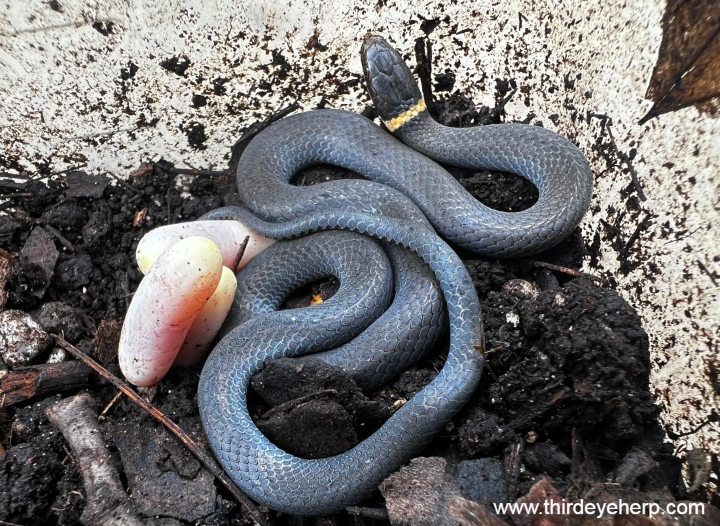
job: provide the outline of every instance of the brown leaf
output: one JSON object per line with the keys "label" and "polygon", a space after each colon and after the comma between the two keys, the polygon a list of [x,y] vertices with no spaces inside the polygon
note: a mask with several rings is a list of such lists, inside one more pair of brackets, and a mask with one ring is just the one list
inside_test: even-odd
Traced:
{"label": "brown leaf", "polygon": [[130,178],[135,178],[152,174],[154,170],[154,163],[143,163],[135,170],[130,174]]}
{"label": "brown leaf", "polygon": [[146,208],[141,209],[143,210],[136,211],[133,222],[133,227],[137,227],[140,226],[145,219],[147,215],[148,209]]}
{"label": "brown leaf", "polygon": [[709,111],[717,107],[717,100],[713,100],[720,96],[720,11],[716,0],[669,0],[663,19],[663,37],[657,62],[651,79],[645,97],[655,102],[652,108],[639,122],[641,124],[658,115],[693,105]]}

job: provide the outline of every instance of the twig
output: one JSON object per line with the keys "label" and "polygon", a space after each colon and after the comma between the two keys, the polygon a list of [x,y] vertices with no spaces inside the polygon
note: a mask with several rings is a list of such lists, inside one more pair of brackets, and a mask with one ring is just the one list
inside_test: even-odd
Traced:
{"label": "twig", "polygon": [[142,193],[141,191],[133,187],[117,176],[110,172],[105,172],[104,174],[108,175],[124,187],[133,193],[137,195],[141,195]]}
{"label": "twig", "polygon": [[60,175],[76,171],[87,166],[87,163],[80,163],[82,164],[75,165],[71,167],[53,173],[52,176]]}
{"label": "twig", "polygon": [[30,176],[24,173],[17,173],[17,174],[5,171],[1,171],[3,172],[0,172],[0,179],[8,178],[9,179],[26,179],[24,180],[30,179]]}
{"label": "twig", "polygon": [[668,240],[667,242],[663,243],[663,246],[683,240],[692,236],[703,227],[698,227],[693,230],[690,232],[686,231],[688,230],[683,231],[682,235],[680,237],[676,237],[675,239]]}
{"label": "twig", "polygon": [[81,523],[105,526],[114,526],[120,524],[132,526],[142,526],[144,523],[130,498],[124,490],[99,426],[97,422],[97,403],[89,394],[83,393],[61,401],[46,410],[49,419],[61,432],[73,451],[77,466],[82,476],[87,500],[81,518]]}
{"label": "twig", "polygon": [[709,271],[706,267],[700,260],[696,260],[696,262],[700,269],[709,277],[713,284],[714,284],[717,288],[718,284],[715,278]]}
{"label": "twig", "polygon": [[602,128],[606,128],[607,125],[612,126],[613,122],[611,117],[605,114],[595,113],[597,112],[588,111],[586,117],[589,123],[594,117],[598,119]]}
{"label": "twig", "polygon": [[432,75],[432,45],[429,39],[422,37],[416,39],[414,48],[416,59],[416,72],[420,80],[422,94],[429,109],[434,109],[435,98],[432,89],[431,77]]}
{"label": "twig", "polygon": [[171,225],[171,216],[172,212],[171,207],[171,187],[168,187],[166,194],[167,217],[167,225]]}
{"label": "twig", "polygon": [[49,224],[45,224],[44,229],[57,238],[60,243],[67,249],[73,253],[77,253],[76,247],[56,229]]}
{"label": "twig", "polygon": [[151,404],[141,397],[128,385],[60,336],[54,335],[56,344],[87,364],[162,424],[181,441],[232,494],[240,504],[244,506],[253,520],[262,526],[268,526],[267,522],[251,499],[242,492],[217,465],[213,459],[201,448],[177,425]]}
{"label": "twig", "polygon": [[99,415],[98,418],[100,419],[104,419],[104,418],[107,413],[117,402],[121,397],[122,396],[122,392],[118,392],[115,397],[111,400]]}
{"label": "twig", "polygon": [[635,230],[628,240],[625,245],[621,251],[621,255],[623,258],[627,257],[632,246],[639,237],[642,231],[646,229],[650,221],[654,216],[648,212],[645,217],[637,226]]}
{"label": "twig", "polygon": [[272,408],[261,416],[262,419],[266,419],[278,413],[286,411],[308,401],[321,398],[333,394],[337,394],[337,390],[333,389],[320,389],[319,391],[288,401]]}
{"label": "twig", "polygon": [[586,278],[593,280],[597,282],[605,283],[607,281],[605,279],[597,276],[566,267],[540,261],[533,261],[534,266],[545,268],[570,275],[576,277]]}
{"label": "twig", "polygon": [[250,238],[248,234],[241,244],[235,257],[233,263],[232,269],[233,273],[237,273],[240,262],[245,252],[248,245]]}
{"label": "twig", "polygon": [[669,433],[669,437],[674,440],[692,435],[696,433],[701,429],[710,423],[717,422],[719,418],[716,410],[712,408],[710,415],[703,421],[695,427],[689,431],[680,433]]}
{"label": "twig", "polygon": [[231,158],[229,162],[231,172],[237,165],[241,155],[247,145],[256,135],[273,123],[285,117],[301,107],[298,102],[294,102],[279,111],[270,115],[262,121],[253,124],[247,128],[243,134],[235,143],[231,149]]}
{"label": "twig", "polygon": [[517,92],[517,89],[514,89],[508,93],[493,109],[491,113],[492,120],[498,118],[501,112],[503,112],[506,105],[512,98]]}
{"label": "twig", "polygon": [[97,19],[93,18],[92,20],[78,20],[74,22],[69,22],[45,26],[27,28],[14,31],[0,31],[0,36],[15,37],[25,34],[54,31],[69,28],[77,28],[94,23],[100,22],[107,23],[109,22],[120,25],[122,24],[122,20],[113,18],[105,18]]}
{"label": "twig", "polygon": [[509,483],[508,491],[513,493],[507,493],[514,495],[516,494],[518,486],[518,482],[521,466],[521,460],[524,449],[524,440],[517,438],[505,449],[503,461],[505,470],[508,475]]}
{"label": "twig", "polygon": [[5,370],[0,372],[0,407],[23,403],[35,398],[65,391],[74,390],[85,387],[90,383],[93,373],[86,365],[73,361],[54,364],[42,364],[34,366],[16,368],[11,371]]}
{"label": "twig", "polygon": [[612,144],[616,152],[620,158],[625,164],[630,172],[632,183],[641,201],[645,201],[647,200],[642,187],[639,182],[638,175],[629,156],[625,153],[619,150],[615,142],[610,126],[608,125],[606,128]]}
{"label": "twig", "polygon": [[30,192],[21,192],[23,193],[9,194],[1,194],[0,198],[4,199],[23,198],[28,198],[33,197],[36,195]]}
{"label": "twig", "polygon": [[108,136],[108,137],[123,133],[135,132],[138,128],[138,126],[129,126],[125,127],[116,129],[107,129],[81,135],[68,136],[63,139],[68,142],[75,140],[85,140],[104,136]]}

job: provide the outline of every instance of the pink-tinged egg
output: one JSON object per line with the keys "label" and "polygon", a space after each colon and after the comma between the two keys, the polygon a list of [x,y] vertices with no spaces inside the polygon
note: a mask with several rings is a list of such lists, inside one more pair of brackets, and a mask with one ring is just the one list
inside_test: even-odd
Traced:
{"label": "pink-tinged egg", "polygon": [[[248,229],[240,222],[233,220],[222,220],[212,221],[206,220],[171,225],[160,227],[149,232],[140,240],[136,252],[136,258],[140,269],[143,273],[147,273],[151,266],[164,251],[174,244],[183,239],[192,236],[201,236],[213,240],[219,248],[222,255],[223,265],[236,271],[242,268],[249,260],[274,242],[274,240],[266,238]],[[235,262],[241,246],[247,236],[249,236],[248,244],[239,263]]]}
{"label": "pink-tinged egg", "polygon": [[237,280],[234,273],[227,267],[223,267],[220,281],[215,291],[195,319],[187,334],[173,365],[178,366],[196,365],[203,362],[207,356],[212,343],[231,307],[237,286]]}
{"label": "pink-tinged egg", "polygon": [[126,314],[121,334],[119,348],[119,361],[121,370],[129,382],[139,386],[150,386],[162,379],[174,361],[190,327],[208,300],[216,290],[222,274],[222,257],[218,246],[208,238],[193,236],[176,242],[161,254],[137,289]]}

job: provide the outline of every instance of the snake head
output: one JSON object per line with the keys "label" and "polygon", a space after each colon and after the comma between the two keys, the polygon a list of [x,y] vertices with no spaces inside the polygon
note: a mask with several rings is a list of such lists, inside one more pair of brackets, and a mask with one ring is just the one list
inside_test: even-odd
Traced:
{"label": "snake head", "polygon": [[416,107],[423,101],[421,93],[411,71],[397,51],[380,36],[370,36],[364,41],[361,51],[361,59],[369,93],[378,112],[380,117],[386,124]]}

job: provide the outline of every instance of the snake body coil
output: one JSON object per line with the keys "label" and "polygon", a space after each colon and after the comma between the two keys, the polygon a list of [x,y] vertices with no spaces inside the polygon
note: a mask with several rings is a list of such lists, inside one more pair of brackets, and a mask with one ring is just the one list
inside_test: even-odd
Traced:
{"label": "snake body coil", "polygon": [[[385,124],[409,145],[440,161],[463,166],[504,170],[526,176],[539,188],[539,202],[522,213],[502,213],[479,204],[442,168],[359,115],[330,109],[289,116],[261,132],[248,146],[238,166],[238,189],[246,208],[224,208],[206,215],[211,218],[236,218],[266,237],[291,239],[322,230],[348,230],[383,241],[395,273],[393,306],[375,322],[360,322],[370,310],[376,317],[393,292],[370,293],[365,279],[389,287],[388,263],[376,243],[348,233],[328,232],[272,246],[239,275],[239,290],[255,291],[235,305],[230,324],[240,323],[216,345],[202,372],[198,397],[202,421],[211,445],[222,466],[244,492],[271,508],[300,516],[333,513],[370,496],[385,477],[423,449],[469,399],[478,384],[483,364],[483,340],[480,307],[471,278],[455,252],[434,232],[475,253],[498,257],[525,255],[545,250],[565,238],[578,224],[589,205],[592,188],[591,172],[585,158],[571,142],[543,128],[508,124],[466,129],[446,129],[430,119],[408,67],[386,41],[374,36],[363,44],[364,67],[371,95]],[[294,457],[271,444],[254,425],[247,408],[247,391],[251,377],[270,359],[322,351],[330,363],[347,363],[352,355],[362,365],[353,373],[362,385],[371,389],[430,347],[447,322],[450,328],[450,350],[445,364],[435,379],[396,412],[376,433],[349,451],[330,458],[307,460]],[[329,274],[340,276],[341,290],[323,304],[305,309],[274,312],[285,294],[298,285]],[[350,169],[370,179],[336,181],[300,188],[288,183],[299,169],[315,163],[329,163]],[[356,285],[356,270],[364,268],[374,271]],[[447,304],[447,317],[439,305],[441,294]],[[389,355],[390,366],[376,358],[381,354]],[[370,355],[353,354],[368,347]],[[296,254],[305,252],[303,263]]]}

